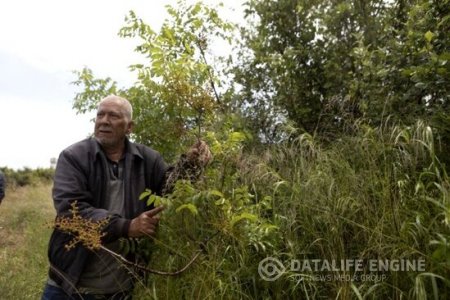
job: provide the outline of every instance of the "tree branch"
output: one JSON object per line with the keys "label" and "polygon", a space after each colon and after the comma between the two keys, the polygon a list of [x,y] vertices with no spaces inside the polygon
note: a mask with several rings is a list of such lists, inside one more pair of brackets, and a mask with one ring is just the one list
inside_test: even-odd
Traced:
{"label": "tree branch", "polygon": [[207,61],[205,53],[203,48],[201,44],[199,44],[197,45],[200,51],[201,56],[204,62],[208,67],[207,68],[209,78],[211,87],[214,93],[216,100],[220,106],[221,105],[222,105],[219,95],[215,86],[215,85],[211,71],[210,66]]}
{"label": "tree branch", "polygon": [[100,248],[113,256],[117,258],[124,263],[128,265],[138,269],[142,271],[159,275],[171,276],[175,276],[180,274],[187,270],[195,261],[197,259],[201,252],[201,250],[198,250],[197,252],[187,264],[182,268],[176,271],[171,272],[155,270],[132,262],[126,259],[126,258],[119,254],[107,248],[102,245]]}

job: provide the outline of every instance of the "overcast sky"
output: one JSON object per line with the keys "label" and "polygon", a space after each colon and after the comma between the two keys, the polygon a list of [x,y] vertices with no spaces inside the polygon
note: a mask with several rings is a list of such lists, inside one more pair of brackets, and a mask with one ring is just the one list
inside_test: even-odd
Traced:
{"label": "overcast sky", "polygon": [[[135,42],[117,36],[119,29],[125,24],[124,17],[131,9],[156,31],[160,26],[167,15],[164,6],[168,4],[175,5],[177,1],[146,0],[12,0],[0,2],[0,167],[5,166],[16,169],[27,167],[33,168],[50,166],[50,158],[58,156],[61,150],[87,136],[93,131],[93,124],[89,121],[95,114],[76,115],[71,104],[78,87],[69,84],[75,79],[72,70],[81,70],[85,65],[94,71],[94,75],[102,78],[108,76],[117,81],[120,86],[130,86],[134,81],[134,77],[127,67],[142,58],[134,52]],[[242,15],[241,0],[225,0],[224,17],[236,21],[236,17]],[[218,1],[203,1],[207,3],[218,3]],[[188,0],[188,4],[197,2]]]}

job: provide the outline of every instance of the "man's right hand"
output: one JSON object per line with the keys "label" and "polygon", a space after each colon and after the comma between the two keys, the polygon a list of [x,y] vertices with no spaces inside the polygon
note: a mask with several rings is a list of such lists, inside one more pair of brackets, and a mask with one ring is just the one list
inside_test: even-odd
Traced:
{"label": "man's right hand", "polygon": [[157,226],[160,218],[157,214],[163,210],[164,208],[162,205],[151,210],[144,212],[136,218],[132,219],[128,232],[128,237],[140,237],[148,235],[151,236],[155,235]]}

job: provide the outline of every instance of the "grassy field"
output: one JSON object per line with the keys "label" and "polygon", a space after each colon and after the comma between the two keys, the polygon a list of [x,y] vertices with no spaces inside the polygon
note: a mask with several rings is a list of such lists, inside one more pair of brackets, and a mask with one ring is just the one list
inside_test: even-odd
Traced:
{"label": "grassy field", "polygon": [[46,224],[53,219],[54,211],[51,199],[51,184],[43,184],[35,186],[27,186],[8,191],[0,206],[0,300],[39,299],[46,279],[48,266],[47,259],[47,246],[51,229]]}

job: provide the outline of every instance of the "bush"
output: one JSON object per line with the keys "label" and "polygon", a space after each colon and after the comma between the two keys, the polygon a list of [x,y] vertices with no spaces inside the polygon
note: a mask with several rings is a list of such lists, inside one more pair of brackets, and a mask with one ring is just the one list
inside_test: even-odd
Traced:
{"label": "bush", "polygon": [[1,170],[5,176],[7,186],[14,189],[17,187],[21,187],[29,185],[36,185],[40,183],[48,183],[52,181],[54,173],[54,169],[50,168],[41,168],[33,169],[25,167],[24,169],[14,170],[3,166],[0,170]]}
{"label": "bush", "polygon": [[[167,207],[158,236],[152,246],[145,248],[151,256],[151,265],[153,269],[168,270],[180,269],[197,251],[203,251],[195,263],[178,278],[152,275],[150,286],[139,286],[138,298],[224,298],[228,299],[343,298],[358,297],[383,298],[420,298],[425,295],[448,298],[449,261],[444,253],[448,253],[449,179],[434,153],[434,138],[430,128],[419,121],[415,126],[405,127],[390,125],[374,128],[361,124],[352,136],[346,136],[325,147],[318,145],[313,137],[304,134],[290,143],[270,146],[263,152],[247,154],[242,152],[240,134],[232,133],[220,143],[210,134],[210,142],[216,158],[204,180],[195,185],[179,181],[174,192],[165,199],[150,197],[148,201],[164,201]],[[391,269],[380,273],[369,270],[367,266],[359,273],[354,270],[331,272],[300,272],[289,269],[289,261],[314,259],[339,261],[345,259],[405,261],[421,260],[426,262],[426,270],[408,272]],[[265,281],[260,275],[259,263],[266,257],[274,257],[284,264],[285,270],[275,281]],[[378,280],[317,280],[319,274],[373,278]]]}

